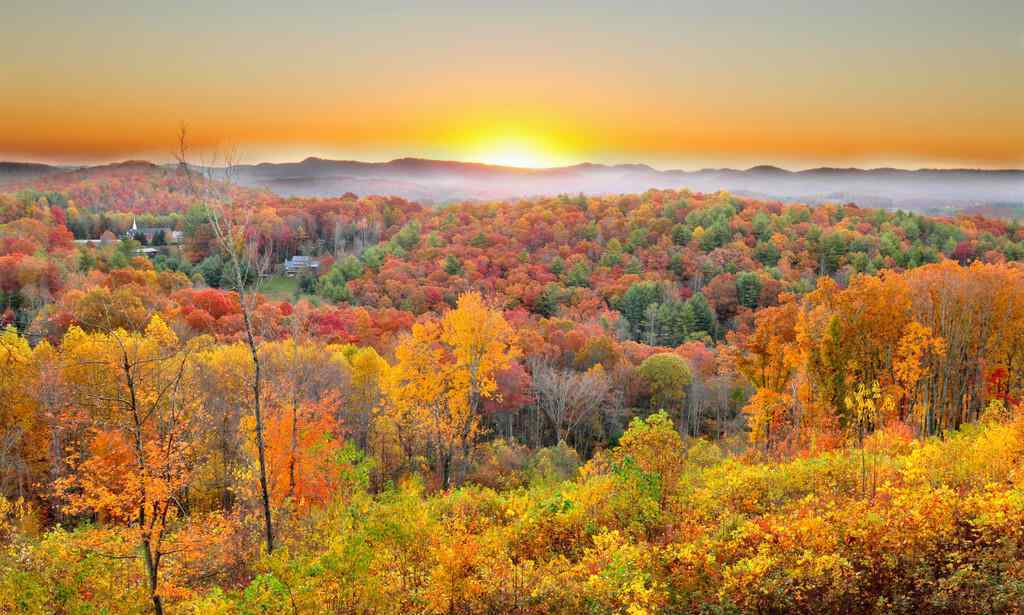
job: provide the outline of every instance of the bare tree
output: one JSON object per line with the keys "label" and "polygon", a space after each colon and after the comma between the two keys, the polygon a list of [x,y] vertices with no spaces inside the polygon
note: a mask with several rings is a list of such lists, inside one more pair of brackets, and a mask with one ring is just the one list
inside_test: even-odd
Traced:
{"label": "bare tree", "polygon": [[611,382],[603,370],[593,369],[583,373],[570,369],[555,367],[548,363],[537,361],[531,367],[533,378],[533,388],[537,403],[550,421],[555,431],[557,441],[561,442],[582,422],[603,406],[608,398],[611,388]]}
{"label": "bare tree", "polygon": [[[228,281],[239,296],[246,341],[253,363],[252,391],[259,474],[267,550],[272,553],[274,546],[273,526],[265,458],[261,363],[258,340],[253,317],[260,282],[270,269],[271,246],[265,244],[257,234],[248,234],[253,209],[239,206],[232,201],[229,189],[233,178],[234,156],[228,153],[223,160],[223,177],[216,178],[215,159],[198,172],[204,173],[203,181],[197,181],[197,171],[189,164],[186,126],[180,128],[176,159],[187,180],[189,188],[195,198],[203,204],[219,250],[229,264]],[[249,275],[254,277],[251,289],[246,279]]]}

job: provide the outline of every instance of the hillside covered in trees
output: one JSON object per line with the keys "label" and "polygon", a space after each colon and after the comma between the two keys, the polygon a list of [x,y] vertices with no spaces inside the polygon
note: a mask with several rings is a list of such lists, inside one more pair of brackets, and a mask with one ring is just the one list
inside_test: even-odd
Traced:
{"label": "hillside covered in trees", "polygon": [[807,206],[677,190],[599,197],[577,195],[433,207],[387,197],[289,198],[212,181],[188,171],[136,163],[44,176],[0,194],[0,597],[3,613],[306,613],[723,613],[746,612],[1017,613],[1024,598],[1024,424],[1024,232],[1016,223],[980,217],[938,218],[838,204]]}

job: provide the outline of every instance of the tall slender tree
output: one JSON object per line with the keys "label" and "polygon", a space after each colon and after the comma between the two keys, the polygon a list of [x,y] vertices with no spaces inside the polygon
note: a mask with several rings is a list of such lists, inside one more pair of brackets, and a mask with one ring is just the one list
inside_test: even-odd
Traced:
{"label": "tall slender tree", "polygon": [[192,194],[207,213],[207,222],[213,233],[218,249],[228,265],[222,285],[230,287],[238,293],[244,328],[244,339],[252,358],[253,374],[251,383],[260,490],[264,520],[265,539],[268,553],[274,550],[274,537],[270,495],[267,475],[263,407],[263,377],[258,337],[253,317],[260,283],[269,271],[272,246],[266,244],[260,235],[248,232],[252,209],[233,202],[230,193],[233,175],[234,159],[233,155],[224,156],[223,177],[216,177],[216,160],[205,166],[205,177],[199,177],[189,161],[186,126],[181,126],[179,133],[177,160]]}

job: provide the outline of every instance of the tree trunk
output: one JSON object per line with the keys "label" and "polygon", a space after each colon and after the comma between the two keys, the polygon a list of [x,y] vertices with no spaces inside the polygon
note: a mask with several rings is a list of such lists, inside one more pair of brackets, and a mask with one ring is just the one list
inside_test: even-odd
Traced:
{"label": "tree trunk", "polygon": [[[258,464],[267,548],[268,553],[272,553],[274,547],[272,518],[266,469],[264,434],[261,400],[261,367],[249,313],[249,309],[245,302],[244,291],[240,292],[241,298],[243,318],[247,336],[247,341],[254,364],[254,376],[253,385],[256,440],[258,452]],[[239,289],[243,280],[239,279]]]}
{"label": "tree trunk", "polygon": [[297,402],[293,399],[292,412],[291,437],[289,463],[289,478],[288,497],[294,497],[296,485],[296,460],[298,445],[298,439],[297,435],[298,421],[297,412],[298,414]]}
{"label": "tree trunk", "polygon": [[[150,593],[155,615],[164,615],[161,597],[157,593],[158,576],[157,563],[153,555],[150,543],[148,537],[142,538],[142,547]],[[141,509],[140,511],[140,526],[145,514]],[[141,531],[145,531],[143,527]]]}
{"label": "tree trunk", "polygon": [[[145,482],[141,482],[141,501],[138,511],[138,520],[139,531],[142,532],[141,544],[151,598],[156,615],[163,615],[163,608],[161,599],[157,592],[158,582],[158,569],[159,563],[158,556],[154,556],[147,525],[146,501],[147,501]],[[135,379],[132,371],[132,367],[122,345],[122,363],[121,367],[124,373],[129,394],[129,405],[133,422],[133,434],[137,466],[141,477],[145,475],[146,463],[145,450],[143,444],[143,426],[140,415]]]}
{"label": "tree trunk", "polygon": [[442,490],[447,491],[450,486],[451,455],[450,452],[443,452],[441,460]]}

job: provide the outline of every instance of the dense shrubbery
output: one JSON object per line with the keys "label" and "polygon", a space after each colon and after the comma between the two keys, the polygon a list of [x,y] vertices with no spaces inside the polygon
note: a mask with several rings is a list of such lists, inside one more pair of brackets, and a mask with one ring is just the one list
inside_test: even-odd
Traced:
{"label": "dense shrubbery", "polygon": [[[500,442],[489,443],[475,472],[503,488],[467,486],[445,494],[425,495],[421,482],[410,478],[378,494],[367,492],[368,459],[341,457],[336,460],[351,477],[342,489],[303,516],[284,515],[281,548],[254,561],[230,560],[231,531],[219,536],[217,557],[175,554],[168,568],[169,599],[177,612],[216,613],[283,612],[470,613],[509,612],[754,612],[975,613],[1013,612],[1024,598],[1024,473],[1024,425],[1019,418],[968,427],[943,439],[915,440],[895,427],[878,432],[870,443],[868,483],[862,482],[859,453],[845,450],[776,464],[726,459],[705,440],[682,441],[666,416],[633,423],[619,446],[590,461],[573,480],[543,461],[547,450],[529,457]],[[2,528],[9,542],[0,556],[0,606],[7,612],[137,612],[148,607],[140,568],[131,560],[111,559],[93,549],[100,528],[40,530],[7,503]]]}

